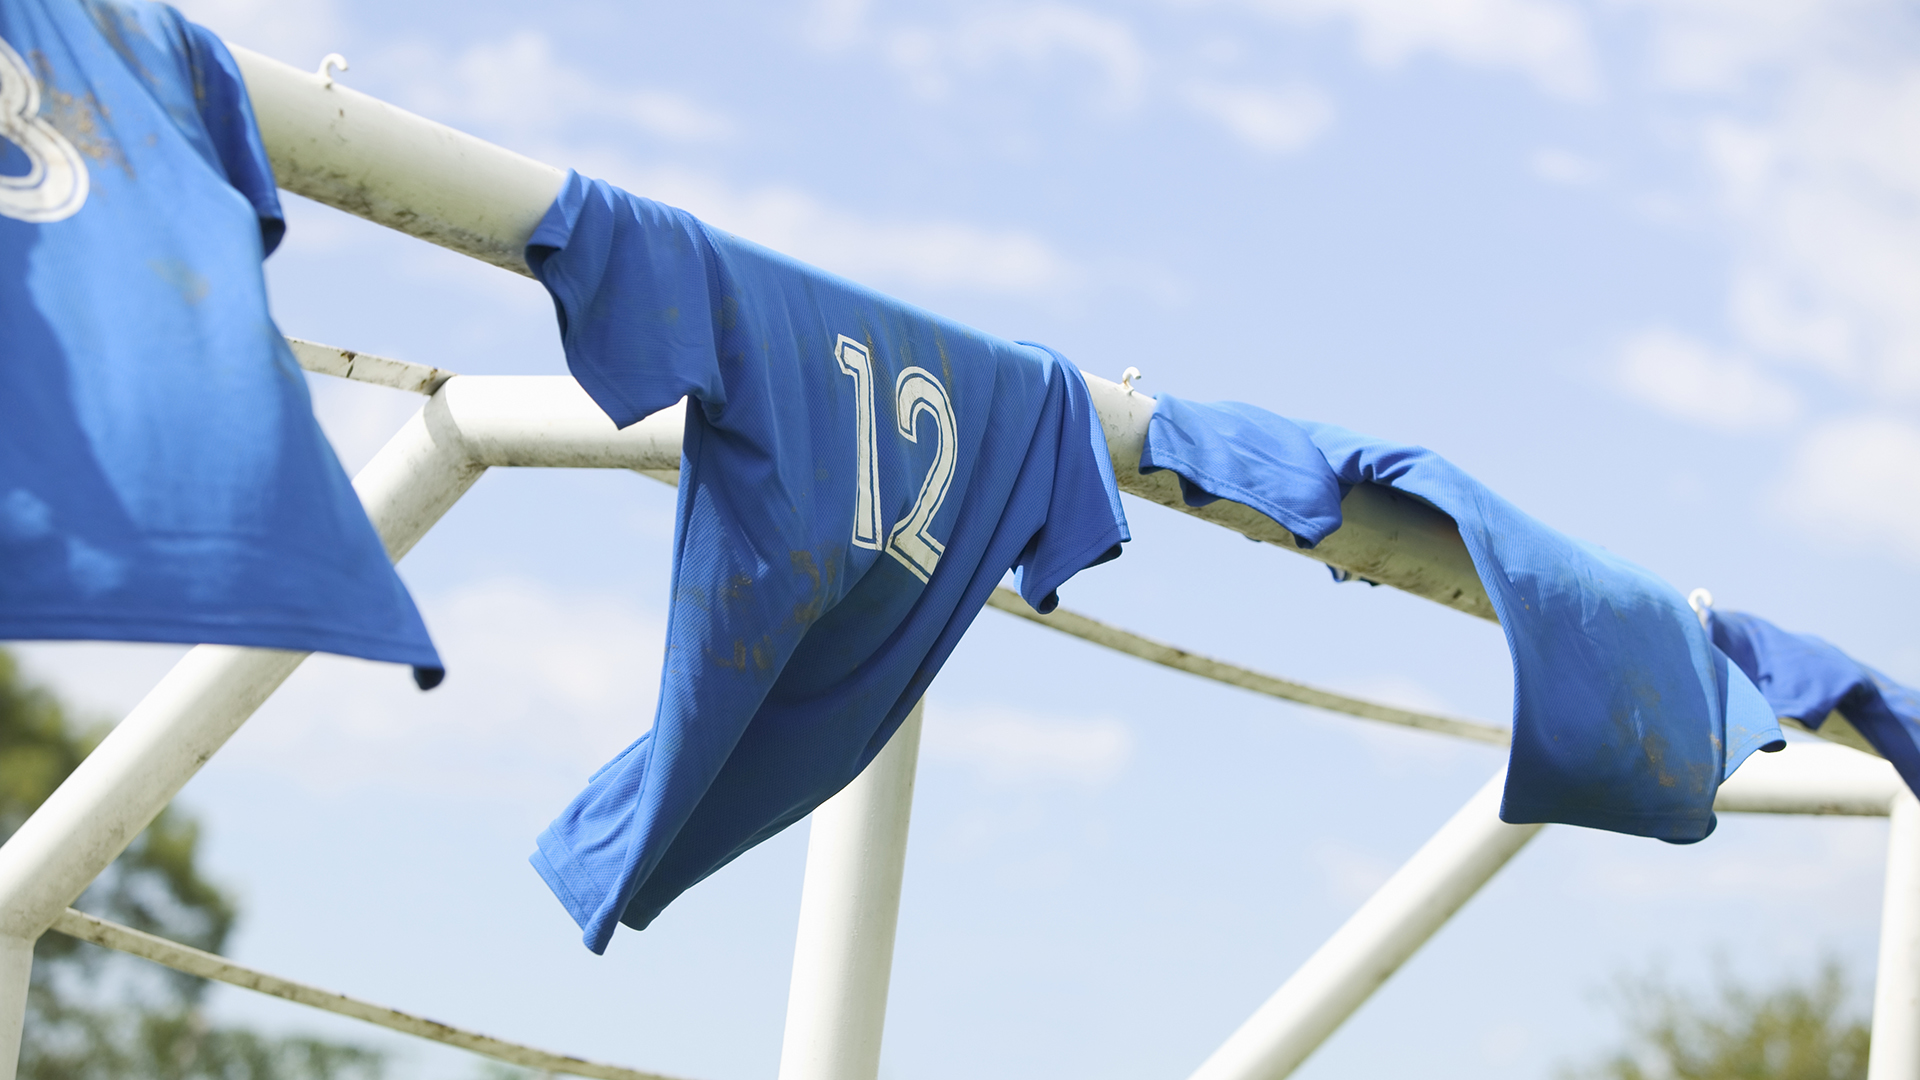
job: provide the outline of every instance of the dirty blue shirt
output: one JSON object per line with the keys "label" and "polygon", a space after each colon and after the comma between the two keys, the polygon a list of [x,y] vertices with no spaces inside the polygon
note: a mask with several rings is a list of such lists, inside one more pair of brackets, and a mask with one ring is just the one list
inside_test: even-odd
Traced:
{"label": "dirty blue shirt", "polygon": [[1010,567],[1029,603],[1050,611],[1057,587],[1079,570],[1115,556],[1128,534],[1103,435],[1080,371],[1052,350],[992,338],[708,227],[690,215],[573,173],[528,244],[528,263],[554,296],[570,370],[615,423],[624,427],[687,396],[666,652],[653,727],[602,769],[542,835],[532,862],[599,953],[620,922],[644,929],[676,896],[806,814],[857,776],[889,739]]}
{"label": "dirty blue shirt", "polygon": [[238,70],[221,41],[165,5],[111,0],[0,0],[0,494],[0,639],[99,639],[209,643],[331,652],[413,665],[423,686],[437,682],[442,665],[412,602],[313,416],[303,375],[270,317],[261,263],[285,232],[273,178]]}
{"label": "dirty blue shirt", "polygon": [[1506,635],[1514,668],[1513,738],[1501,817],[1513,823],[1560,822],[1683,842],[1701,840],[1714,829],[1713,799],[1718,786],[1751,752],[1782,745],[1774,714],[1750,680],[1713,643],[1681,596],[1653,574],[1596,546],[1567,537],[1535,520],[1438,455],[1426,449],[1363,436],[1331,425],[1291,420],[1239,403],[1199,405],[1162,395],[1151,418],[1142,462],[1173,469],[1209,495],[1253,505],[1314,544],[1339,525],[1339,500],[1356,484],[1378,484],[1422,500],[1453,518]]}
{"label": "dirty blue shirt", "polygon": [[1795,719],[1816,732],[1835,710],[1847,719],[1881,755],[1890,761],[1910,788],[1920,793],[1920,693],[1891,679],[1816,636],[1788,632],[1757,616],[1715,609],[1709,615],[1713,640],[1757,686],[1777,716]]}

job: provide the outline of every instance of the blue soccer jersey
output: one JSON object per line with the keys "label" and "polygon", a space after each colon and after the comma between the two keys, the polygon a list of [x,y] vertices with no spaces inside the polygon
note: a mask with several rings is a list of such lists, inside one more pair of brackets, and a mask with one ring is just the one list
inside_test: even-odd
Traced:
{"label": "blue soccer jersey", "polygon": [[1819,637],[1789,632],[1757,616],[1715,609],[1709,615],[1713,640],[1758,687],[1776,715],[1796,720],[1817,731],[1836,710],[1883,756],[1891,762],[1910,788],[1920,793],[1920,694],[1860,662]]}
{"label": "blue soccer jersey", "polygon": [[1187,499],[1229,498],[1254,506],[1314,544],[1339,525],[1339,501],[1354,484],[1373,483],[1416,497],[1453,518],[1506,635],[1515,671],[1513,738],[1501,817],[1515,823],[1560,822],[1683,842],[1702,840],[1716,826],[1712,805],[1719,783],[1753,752],[1783,745],[1774,716],[1754,684],[1714,644],[1677,592],[1651,573],[1598,547],[1568,537],[1535,520],[1435,453],[1318,423],[1292,421],[1241,403],[1201,405],[1161,395],[1151,418],[1141,465],[1172,469],[1201,494]]}
{"label": "blue soccer jersey", "polygon": [[270,318],[261,263],[284,231],[273,179],[238,71],[221,41],[162,4],[107,0],[0,0],[0,639],[102,639],[210,643],[332,652],[414,665],[423,686],[437,682],[441,665],[425,629],[311,411],[303,375]]}
{"label": "blue soccer jersey", "polygon": [[803,817],[853,779],[886,743],[1010,567],[1030,603],[1049,611],[1055,589],[1078,570],[1116,556],[1127,532],[1102,432],[1079,371],[1051,350],[997,340],[705,226],[690,215],[573,174],[530,241],[527,260],[556,301],[569,366],[584,388],[621,427],[688,396],[666,654],[654,726],[598,773],[542,836],[533,863],[600,953],[620,921],[644,929],[672,899],[743,852]]}

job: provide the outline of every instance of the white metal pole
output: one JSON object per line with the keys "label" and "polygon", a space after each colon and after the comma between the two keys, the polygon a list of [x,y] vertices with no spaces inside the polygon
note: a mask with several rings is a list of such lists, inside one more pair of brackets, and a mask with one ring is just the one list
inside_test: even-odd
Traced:
{"label": "white metal pole", "polygon": [[856,780],[813,813],[779,1076],[779,1080],[875,1080],[878,1071],[923,713],[923,703],[916,705],[886,747]]}
{"label": "white metal pole", "polygon": [[8,936],[0,938],[0,1072],[9,1080],[13,1078],[19,1056],[32,967],[34,940]]}
{"label": "white metal pole", "polygon": [[1538,825],[1509,825],[1497,817],[1506,774],[1503,768],[1345,923],[1301,968],[1192,1075],[1192,1080],[1276,1080],[1289,1075],[1318,1047],[1542,828]]}
{"label": "white metal pole", "polygon": [[69,909],[54,922],[52,929],[75,938],[144,958],[187,974],[215,980],[480,1054],[547,1074],[580,1077],[592,1080],[672,1080],[664,1075],[539,1050],[272,975],[231,962],[225,958]]}
{"label": "white metal pole", "polygon": [[[513,271],[526,274],[523,247],[564,180],[564,172],[358,92],[345,85],[228,43],[246,81],[264,143],[282,188]],[[1224,499],[1201,508],[1187,507],[1173,473],[1140,474],[1137,465],[1154,399],[1091,375],[1088,385],[1101,419],[1122,490],[1353,572],[1363,578],[1404,589],[1483,618],[1493,619],[1491,606],[1452,520],[1430,507],[1364,484],[1343,500],[1344,525],[1312,550],[1299,549],[1288,531],[1254,509]]]}
{"label": "white metal pole", "polygon": [[[33,943],[154,818],[180,789],[306,657],[306,653],[203,645],[192,649],[0,848],[0,1080],[12,1080],[17,1063]],[[437,396],[401,430],[361,473],[354,485],[391,557],[398,560],[486,469],[472,461]]]}
{"label": "white metal pole", "polygon": [[1890,833],[1868,1071],[1869,1080],[1920,1080],[1920,803],[1910,791],[1901,789],[1890,804]]}

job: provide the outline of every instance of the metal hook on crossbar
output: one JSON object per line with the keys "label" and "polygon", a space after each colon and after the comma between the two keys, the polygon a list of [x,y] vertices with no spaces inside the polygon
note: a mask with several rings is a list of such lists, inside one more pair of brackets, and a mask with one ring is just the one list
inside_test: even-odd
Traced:
{"label": "metal hook on crossbar", "polygon": [[1144,377],[1139,368],[1130,365],[1123,373],[1120,383],[1124,390],[1130,395],[1140,393],[1132,383]]}
{"label": "metal hook on crossbar", "polygon": [[333,73],[335,69],[345,71],[350,69],[350,65],[344,56],[336,52],[327,54],[321,61],[316,73],[322,80],[323,88],[331,88],[334,84]]}
{"label": "metal hook on crossbar", "polygon": [[1709,620],[1713,602],[1712,594],[1706,588],[1696,588],[1690,592],[1687,598],[1687,602],[1700,622],[1703,630],[1709,629]]}

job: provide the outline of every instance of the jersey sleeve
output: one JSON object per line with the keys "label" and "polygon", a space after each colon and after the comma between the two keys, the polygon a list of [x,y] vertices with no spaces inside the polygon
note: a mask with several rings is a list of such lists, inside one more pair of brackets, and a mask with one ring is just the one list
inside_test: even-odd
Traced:
{"label": "jersey sleeve", "polygon": [[186,44],[200,116],[228,182],[251,203],[259,220],[264,255],[271,255],[286,233],[284,214],[278,197],[276,180],[259,131],[245,83],[231,53],[215,34],[189,21],[185,25]]}
{"label": "jersey sleeve", "polygon": [[1780,742],[1778,726],[1760,694],[1712,641],[1684,600],[1665,580],[1610,552],[1567,536],[1534,519],[1431,450],[1363,436],[1332,425],[1297,420],[1344,484],[1374,483],[1422,500],[1453,518],[1508,642],[1514,673],[1513,737],[1501,817],[1511,823],[1559,822],[1686,843],[1701,840],[1715,829],[1713,802],[1718,785],[1750,753]]}
{"label": "jersey sleeve", "polygon": [[1047,347],[1024,343],[1047,352],[1056,368],[1060,394],[1058,440],[1051,497],[1043,524],[1030,540],[1015,565],[1016,586],[1029,605],[1044,615],[1058,606],[1057,589],[1079,571],[1117,558],[1122,552],[1121,544],[1131,539],[1101,424],[1080,370],[1059,353]]}
{"label": "jersey sleeve", "polygon": [[1253,507],[1291,532],[1301,547],[1311,548],[1340,526],[1342,486],[1321,451],[1298,425],[1266,410],[1236,402],[1205,404],[1188,402],[1163,394],[1157,399],[1139,465],[1142,474],[1167,469],[1177,473],[1186,505],[1200,507],[1223,498]]}
{"label": "jersey sleeve", "polygon": [[688,395],[714,408],[725,406],[726,395],[716,358],[716,298],[720,296],[717,259],[704,227],[688,213],[625,193],[572,172],[530,239],[525,253],[529,266],[553,296],[569,366],[577,381],[619,427],[626,427]]}

